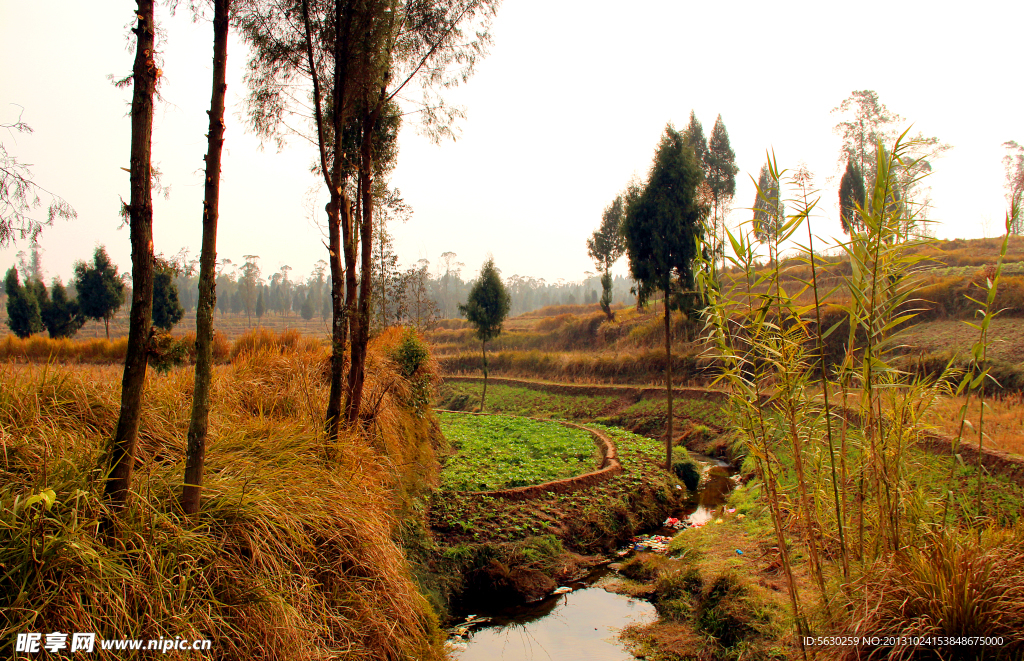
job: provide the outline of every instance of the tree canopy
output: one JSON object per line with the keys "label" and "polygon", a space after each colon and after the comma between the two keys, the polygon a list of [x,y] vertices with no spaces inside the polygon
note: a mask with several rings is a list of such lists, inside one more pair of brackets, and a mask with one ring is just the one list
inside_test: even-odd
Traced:
{"label": "tree canopy", "polygon": [[26,338],[34,333],[43,330],[43,326],[39,304],[30,288],[21,285],[16,268],[12,267],[7,270],[4,284],[7,297],[7,311],[8,317],[6,322],[12,333],[21,338]]}
{"label": "tree canopy", "polygon": [[[29,165],[22,163],[0,142],[0,248],[8,247],[16,238],[36,240],[44,225],[51,225],[56,218],[73,219],[78,215],[67,201],[42,187],[34,181]],[[18,116],[18,120],[8,124],[0,124],[0,128],[12,133],[32,133],[33,129]],[[49,199],[44,220],[35,216],[32,212],[42,206],[41,196]]]}
{"label": "tree canopy", "polygon": [[152,320],[154,326],[169,332],[184,316],[184,310],[179,301],[178,290],[175,282],[176,270],[174,266],[162,259],[158,259],[154,277],[153,310]]}
{"label": "tree canopy", "polygon": [[601,273],[602,295],[600,301],[601,308],[609,319],[614,318],[611,309],[613,283],[610,272],[612,265],[621,257],[625,250],[625,240],[622,234],[622,220],[624,213],[624,198],[620,194],[603,212],[601,225],[587,241],[588,256],[594,261],[597,268]]}
{"label": "tree canopy", "polygon": [[736,189],[736,176],[739,170],[735,162],[736,155],[730,144],[729,136],[720,113],[714,125],[709,141],[705,165],[705,174],[713,205],[712,228],[715,239],[715,250],[724,256],[725,216]]}
{"label": "tree canopy", "polygon": [[74,267],[74,284],[77,292],[80,309],[87,319],[104,320],[107,339],[109,339],[109,321],[123,304],[125,299],[125,286],[118,273],[118,269],[111,261],[104,247],[100,246],[95,249],[92,264],[77,262]]}
{"label": "tree canopy", "polygon": [[863,175],[854,160],[849,160],[840,183],[839,193],[840,217],[843,231],[848,235],[852,235],[854,231],[863,231],[863,223],[860,210],[866,203],[866,189]]}
{"label": "tree canopy", "polygon": [[775,242],[785,218],[785,208],[781,198],[779,184],[771,175],[769,167],[765,164],[761,166],[754,202],[752,206],[754,219],[754,234],[758,241],[769,245],[770,252],[775,250]]}
{"label": "tree canopy", "polygon": [[643,301],[655,290],[668,291],[671,279],[676,278],[684,289],[693,289],[693,261],[697,255],[697,243],[703,232],[703,221],[709,210],[698,200],[697,189],[703,178],[701,167],[683,134],[668,125],[658,147],[647,182],[634,192],[626,210],[623,228],[631,275],[639,284],[638,294]]}
{"label": "tree canopy", "polygon": [[50,337],[55,339],[73,337],[85,322],[85,316],[81,313],[77,301],[69,299],[65,288],[61,280],[55,278],[52,283],[49,298],[43,306],[41,312],[43,325],[45,326]]}
{"label": "tree canopy", "polygon": [[484,263],[479,276],[471,290],[466,304],[459,306],[459,311],[466,315],[467,320],[476,328],[476,336],[483,342],[490,341],[501,333],[503,323],[510,309],[511,301],[509,293],[501,280],[497,269],[494,264],[493,258],[489,257]]}

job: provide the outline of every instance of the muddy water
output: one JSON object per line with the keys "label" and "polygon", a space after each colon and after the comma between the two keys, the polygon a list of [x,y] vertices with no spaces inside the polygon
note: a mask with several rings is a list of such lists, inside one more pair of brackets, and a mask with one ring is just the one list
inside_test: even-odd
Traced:
{"label": "muddy water", "polygon": [[[530,605],[477,612],[468,625],[456,626],[447,646],[454,658],[460,661],[577,661],[633,661],[633,657],[618,640],[619,632],[628,625],[649,623],[657,619],[655,608],[647,601],[609,592],[591,585],[610,571],[601,568],[583,581],[571,584],[572,592],[552,596]],[[736,471],[724,462],[691,452],[692,459],[710,466],[695,499],[671,515],[698,525],[711,521],[736,483]],[[674,535],[679,531],[662,527],[652,533]]]}
{"label": "muddy water", "polygon": [[[709,522],[715,515],[726,500],[730,491],[736,486],[738,478],[737,471],[726,462],[695,453],[690,451],[690,456],[693,460],[710,466],[705,477],[703,478],[695,500],[686,503],[684,507],[672,514],[673,517],[687,520],[693,524],[701,525]],[[658,534],[672,534],[662,532]]]}
{"label": "muddy water", "polygon": [[502,611],[484,628],[471,633],[468,642],[449,641],[452,657],[464,661],[617,661],[632,661],[633,657],[618,640],[618,632],[631,623],[644,624],[656,620],[655,608],[649,602],[611,593],[599,588],[585,587],[566,594],[550,597],[536,604]]}

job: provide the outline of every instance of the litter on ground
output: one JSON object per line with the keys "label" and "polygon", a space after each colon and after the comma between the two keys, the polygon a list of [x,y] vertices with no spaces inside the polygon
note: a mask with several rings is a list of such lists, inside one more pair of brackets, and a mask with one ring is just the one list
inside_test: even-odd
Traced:
{"label": "litter on ground", "polygon": [[633,545],[633,549],[639,551],[652,551],[658,553],[665,553],[672,538],[667,536],[657,535],[641,535],[632,539]]}
{"label": "litter on ground", "polygon": [[679,530],[689,527],[690,524],[686,521],[678,518],[673,517],[669,517],[664,521],[663,526],[673,528]]}
{"label": "litter on ground", "polygon": [[573,587],[563,586],[559,587],[552,592],[553,595],[558,595],[567,593],[573,591]]}

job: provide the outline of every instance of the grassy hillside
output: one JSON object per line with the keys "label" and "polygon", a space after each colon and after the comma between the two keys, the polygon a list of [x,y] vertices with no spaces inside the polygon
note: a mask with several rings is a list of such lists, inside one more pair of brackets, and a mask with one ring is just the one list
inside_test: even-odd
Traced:
{"label": "grassy hillside", "polygon": [[[432,415],[390,358],[402,334],[391,331],[370,344],[366,391],[379,408],[365,434],[346,433],[337,446],[326,447],[321,430],[326,400],[326,351],[316,343],[284,342],[265,332],[236,343],[233,359],[215,370],[202,511],[192,520],[178,511],[193,374],[187,367],[150,375],[143,411],[131,505],[114,540],[105,541],[96,534],[101,516],[105,440],[111,437],[118,414],[120,366],[0,365],[0,424],[4,448],[0,476],[0,653],[7,659],[19,631],[94,631],[99,638],[209,638],[218,659],[336,659],[342,649],[346,659],[439,658],[437,618],[415,583],[399,539],[425,489],[436,480],[435,449],[441,441]],[[430,383],[432,363],[426,362],[414,379]],[[124,658],[100,652],[96,658]]]}

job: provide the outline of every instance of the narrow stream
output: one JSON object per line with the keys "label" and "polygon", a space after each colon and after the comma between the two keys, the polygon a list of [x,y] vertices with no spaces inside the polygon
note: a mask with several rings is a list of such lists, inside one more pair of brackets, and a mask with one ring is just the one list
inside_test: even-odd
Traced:
{"label": "narrow stream", "polygon": [[[633,657],[619,640],[619,633],[626,625],[652,623],[658,618],[654,606],[645,600],[608,592],[592,585],[611,572],[606,566],[597,569],[583,580],[563,586],[573,591],[550,596],[540,601],[522,606],[502,608],[491,612],[481,610],[450,630],[452,634],[446,645],[454,658],[463,661],[633,661]],[[710,521],[736,483],[735,471],[727,463],[691,452],[692,459],[710,466],[695,499],[670,516],[698,525]],[[679,531],[669,528],[659,528],[648,532],[664,535],[674,535]]]}

